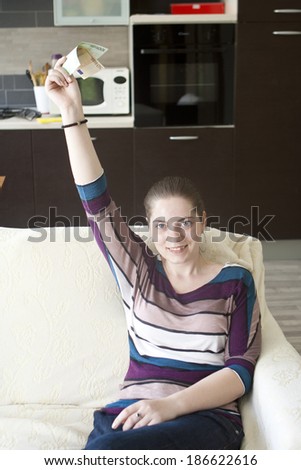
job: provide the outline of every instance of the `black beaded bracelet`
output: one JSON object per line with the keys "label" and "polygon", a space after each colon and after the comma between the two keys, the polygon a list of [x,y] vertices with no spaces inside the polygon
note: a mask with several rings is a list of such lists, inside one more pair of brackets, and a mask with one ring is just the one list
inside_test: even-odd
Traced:
{"label": "black beaded bracelet", "polygon": [[77,126],[87,123],[88,121],[87,119],[83,119],[85,120],[77,121],[75,122],[70,124],[64,125],[61,126],[62,129],[68,128],[70,127]]}

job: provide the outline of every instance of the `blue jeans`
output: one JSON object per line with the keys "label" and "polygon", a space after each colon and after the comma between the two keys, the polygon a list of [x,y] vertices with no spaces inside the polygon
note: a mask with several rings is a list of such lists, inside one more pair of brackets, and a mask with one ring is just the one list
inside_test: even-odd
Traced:
{"label": "blue jeans", "polygon": [[146,426],[141,428],[122,431],[122,426],[113,431],[111,426],[115,416],[109,415],[100,411],[94,412],[94,428],[89,437],[86,445],[85,450],[119,450],[123,449],[132,450],[184,450],[188,449],[193,450],[221,450],[226,449],[239,450],[244,434],[241,426],[235,424],[226,417],[213,410],[208,410],[182,416],[173,420],[150,426]]}

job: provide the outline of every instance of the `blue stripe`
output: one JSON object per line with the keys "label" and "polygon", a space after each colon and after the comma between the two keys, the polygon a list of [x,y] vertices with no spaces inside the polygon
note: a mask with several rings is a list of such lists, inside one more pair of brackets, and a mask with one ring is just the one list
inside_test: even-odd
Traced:
{"label": "blue stripe", "polygon": [[245,392],[246,394],[249,390],[250,391],[252,384],[252,379],[247,369],[240,365],[234,364],[230,365],[228,367],[236,372],[240,377],[245,387]]}
{"label": "blue stripe", "polygon": [[181,369],[191,371],[212,371],[212,372],[220,370],[223,366],[216,366],[208,364],[198,364],[185,362],[177,360],[174,360],[166,358],[159,358],[147,356],[141,356],[137,350],[131,338],[129,336],[130,358],[140,363],[153,365],[161,367],[166,367],[176,369]]}
{"label": "blue stripe", "polygon": [[220,274],[222,277],[222,282],[225,282],[235,280],[241,280],[247,288],[247,320],[248,334],[250,333],[250,329],[252,320],[254,306],[256,299],[256,291],[255,287],[254,280],[251,273],[245,268],[241,266],[230,266],[226,269],[223,269],[217,277],[210,282],[213,284],[220,283],[221,279]]}
{"label": "blue stripe", "polygon": [[84,185],[76,185],[81,200],[88,201],[92,200],[102,195],[105,191],[107,187],[106,177],[104,173],[102,176],[95,181],[91,183]]}
{"label": "blue stripe", "polygon": [[227,265],[220,271],[219,275],[214,278],[210,283],[214,284],[217,283],[229,281],[234,280],[243,280],[244,284],[245,283],[248,287],[252,278],[252,274],[245,268],[241,266],[227,266]]}

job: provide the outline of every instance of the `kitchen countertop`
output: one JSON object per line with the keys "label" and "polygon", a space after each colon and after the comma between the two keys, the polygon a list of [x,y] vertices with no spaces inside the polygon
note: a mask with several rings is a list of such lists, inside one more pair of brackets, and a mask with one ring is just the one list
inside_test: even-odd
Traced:
{"label": "kitchen countertop", "polygon": [[226,14],[191,14],[187,15],[161,14],[138,14],[130,16],[130,25],[139,24],[151,24],[186,23],[237,23],[237,14]]}
{"label": "kitchen countertop", "polygon": [[[55,122],[44,124],[39,123],[34,119],[33,121],[29,121],[25,119],[17,117],[13,117],[6,119],[0,120],[0,130],[37,130],[60,129],[62,124],[61,122]],[[88,128],[132,128],[134,125],[134,118],[130,114],[125,116],[85,116],[88,120]],[[42,116],[45,117],[51,117],[53,116],[47,115]]]}

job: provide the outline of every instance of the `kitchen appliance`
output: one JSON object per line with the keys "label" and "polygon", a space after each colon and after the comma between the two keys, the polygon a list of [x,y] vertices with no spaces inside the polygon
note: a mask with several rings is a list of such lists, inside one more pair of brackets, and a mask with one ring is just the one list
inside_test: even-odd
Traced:
{"label": "kitchen appliance", "polygon": [[235,38],[235,23],[227,22],[214,23],[197,21],[192,15],[187,15],[187,20],[177,15],[171,15],[167,18],[162,15],[141,15],[141,24],[138,15],[131,25],[132,77],[132,95],[135,127],[214,125],[233,125],[234,86]]}
{"label": "kitchen appliance", "polygon": [[129,73],[129,69],[125,67],[108,67],[102,69],[91,77],[84,80],[79,77],[78,82],[82,98],[83,108],[85,115],[116,115],[129,114],[130,110],[130,94]]}

